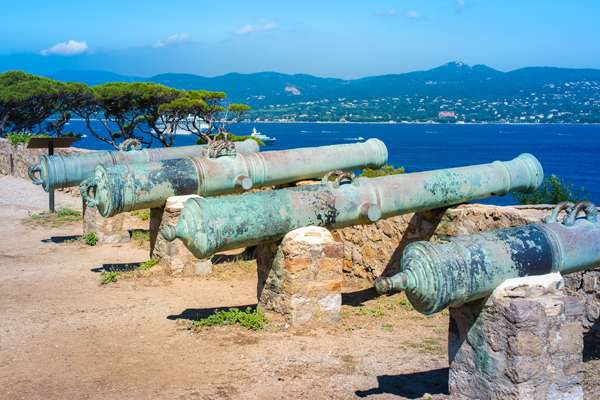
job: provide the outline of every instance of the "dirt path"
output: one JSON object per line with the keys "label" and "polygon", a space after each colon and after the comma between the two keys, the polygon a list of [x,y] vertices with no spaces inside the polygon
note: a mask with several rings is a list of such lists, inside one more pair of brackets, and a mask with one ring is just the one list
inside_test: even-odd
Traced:
{"label": "dirt path", "polygon": [[[123,280],[113,284],[100,286],[98,268],[104,264],[139,262],[147,259],[147,250],[133,245],[87,247],[79,242],[61,242],[61,238],[80,234],[80,225],[75,223],[57,228],[30,225],[29,214],[45,207],[45,193],[27,182],[0,176],[0,378],[0,399],[281,399],[359,398],[380,399],[422,398],[428,392],[436,399],[447,398],[445,341],[447,332],[447,314],[426,318],[410,310],[401,295],[360,303],[361,292],[345,296],[344,317],[339,327],[330,329],[281,331],[271,326],[262,331],[254,332],[235,327],[207,329],[197,333],[184,329],[177,319],[193,319],[218,307],[251,305],[256,303],[256,277],[254,271],[231,265],[220,266],[212,278],[180,278],[154,277]],[[59,194],[57,204],[77,206],[77,201]]]}

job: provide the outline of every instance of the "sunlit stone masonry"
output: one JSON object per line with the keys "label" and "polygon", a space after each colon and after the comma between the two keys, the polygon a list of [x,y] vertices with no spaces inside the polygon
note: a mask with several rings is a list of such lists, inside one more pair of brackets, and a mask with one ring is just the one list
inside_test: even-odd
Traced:
{"label": "sunlit stone masonry", "polygon": [[334,241],[330,232],[324,228],[311,226],[290,231],[279,244],[269,244],[257,246],[258,288],[259,308],[268,313],[275,313],[281,315],[293,326],[309,324],[337,322],[340,318],[343,256],[343,244]]}
{"label": "sunlit stone masonry", "polygon": [[449,378],[449,388],[452,399],[505,400],[515,399],[540,400],[572,400],[583,399],[582,382],[582,355],[583,343],[582,318],[585,308],[577,299],[564,293],[562,276],[558,273],[507,280],[486,299],[450,309],[449,348],[450,369]]}

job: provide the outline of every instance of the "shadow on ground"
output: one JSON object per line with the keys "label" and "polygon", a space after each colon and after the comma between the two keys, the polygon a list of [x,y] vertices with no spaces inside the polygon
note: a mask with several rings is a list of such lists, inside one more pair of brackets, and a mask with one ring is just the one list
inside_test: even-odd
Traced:
{"label": "shadow on ground", "polygon": [[364,302],[368,301],[380,296],[377,292],[374,287],[364,289],[354,292],[342,293],[342,304],[345,305],[356,307],[362,306]]}
{"label": "shadow on ground", "polygon": [[131,263],[120,263],[104,264],[100,267],[91,268],[91,272],[101,273],[104,272],[126,272],[134,270],[140,266],[141,262],[135,262]]}
{"label": "shadow on ground", "polygon": [[257,305],[256,303],[254,304],[250,304],[244,305],[210,308],[186,309],[179,314],[175,315],[170,315],[166,317],[169,320],[176,320],[183,319],[193,321],[206,318],[214,314],[220,310],[226,310],[232,308],[236,308],[242,310],[249,308],[255,310]]}
{"label": "shadow on ground", "polygon": [[411,399],[418,399],[422,397],[427,393],[432,395],[439,394],[443,394],[448,395],[448,380],[449,368],[444,368],[422,372],[399,375],[383,375],[377,377],[379,386],[366,390],[359,390],[354,393],[359,397],[364,398],[372,395],[383,394],[391,394],[405,397]]}
{"label": "shadow on ground", "polygon": [[82,236],[80,235],[69,235],[65,236],[53,236],[49,238],[41,240],[42,243],[51,243],[60,244],[66,242],[78,240],[80,240]]}
{"label": "shadow on ground", "polygon": [[212,264],[218,264],[235,262],[252,260],[256,258],[255,253],[256,246],[252,246],[247,248],[242,252],[238,254],[218,254],[214,255],[211,259]]}

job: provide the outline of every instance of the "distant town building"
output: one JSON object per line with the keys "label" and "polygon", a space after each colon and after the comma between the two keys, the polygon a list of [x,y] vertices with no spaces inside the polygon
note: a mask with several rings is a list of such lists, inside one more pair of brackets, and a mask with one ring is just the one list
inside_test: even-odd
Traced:
{"label": "distant town building", "polygon": [[456,113],[453,111],[440,111],[438,114],[438,118],[442,119],[447,118],[456,118]]}

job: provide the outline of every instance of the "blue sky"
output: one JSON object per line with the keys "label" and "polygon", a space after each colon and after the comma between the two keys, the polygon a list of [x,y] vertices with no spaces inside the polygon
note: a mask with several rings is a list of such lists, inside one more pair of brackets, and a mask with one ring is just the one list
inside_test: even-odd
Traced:
{"label": "blue sky", "polygon": [[102,69],[125,74],[148,76],[164,72],[186,72],[212,76],[230,72],[276,71],[348,78],[431,68],[452,60],[459,60],[471,64],[485,64],[503,70],[536,65],[600,68],[600,0],[430,0],[340,1],[336,0],[264,1],[147,0],[143,1],[109,0],[91,2],[60,0],[3,0],[0,30],[0,69],[23,68],[40,74],[63,69]]}

